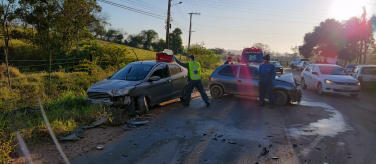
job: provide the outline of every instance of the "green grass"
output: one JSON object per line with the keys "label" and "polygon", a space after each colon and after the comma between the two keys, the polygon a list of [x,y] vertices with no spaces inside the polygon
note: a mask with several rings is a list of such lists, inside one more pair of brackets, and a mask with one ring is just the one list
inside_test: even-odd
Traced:
{"label": "green grass", "polygon": [[156,52],[146,50],[137,48],[131,47],[124,45],[110,42],[99,40],[95,40],[97,41],[93,41],[103,47],[111,45],[114,45],[121,48],[126,48],[128,53],[129,57],[134,58],[136,58],[133,51],[131,50],[134,50],[137,55],[140,61],[141,60],[154,60]]}

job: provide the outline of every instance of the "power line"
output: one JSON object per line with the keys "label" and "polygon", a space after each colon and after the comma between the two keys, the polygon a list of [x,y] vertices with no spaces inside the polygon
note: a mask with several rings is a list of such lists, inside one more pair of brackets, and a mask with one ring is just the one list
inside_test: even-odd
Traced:
{"label": "power line", "polygon": [[288,23],[294,23],[309,24],[317,24],[319,23],[303,22],[287,21],[270,20],[254,19],[239,18],[231,17],[216,16],[212,15],[203,15],[201,16],[212,17],[221,18],[230,19],[245,20],[260,21],[269,22],[273,22]]}
{"label": "power line", "polygon": [[153,7],[147,6],[146,4],[138,3],[140,2],[135,2],[131,0],[119,0],[125,3],[129,3],[144,9],[150,10],[154,10],[154,11],[159,13],[162,14],[166,14],[166,13],[159,10]]}
{"label": "power line", "polygon": [[164,19],[163,20],[165,19],[164,16],[155,14],[141,10],[126,6],[112,2],[111,2],[104,0],[98,0],[98,1],[114,6],[128,10],[138,13],[149,16],[160,19]]}
{"label": "power line", "polygon": [[[228,8],[230,6],[226,6],[212,5],[202,3],[200,6],[202,6],[210,8],[225,10],[241,12],[251,13],[262,14],[272,15],[281,16],[281,14],[266,13],[262,12],[252,12],[255,10],[244,10]],[[292,13],[287,17],[303,18],[307,18],[307,16],[303,17],[301,17],[297,16],[297,14]],[[310,19],[315,16],[312,16],[308,18],[310,18]],[[191,3],[189,2],[188,2],[186,3]],[[301,14],[300,14],[299,15],[303,15]],[[244,9],[243,7],[242,9]]]}

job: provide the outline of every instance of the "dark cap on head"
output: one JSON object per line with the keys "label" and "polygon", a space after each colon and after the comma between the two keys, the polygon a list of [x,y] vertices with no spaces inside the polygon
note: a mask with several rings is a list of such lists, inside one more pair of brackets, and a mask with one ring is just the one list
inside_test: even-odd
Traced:
{"label": "dark cap on head", "polygon": [[194,55],[189,55],[188,57],[193,60],[195,59]]}
{"label": "dark cap on head", "polygon": [[270,56],[268,55],[264,55],[266,56],[262,56],[264,57],[261,59],[266,60],[270,61]]}

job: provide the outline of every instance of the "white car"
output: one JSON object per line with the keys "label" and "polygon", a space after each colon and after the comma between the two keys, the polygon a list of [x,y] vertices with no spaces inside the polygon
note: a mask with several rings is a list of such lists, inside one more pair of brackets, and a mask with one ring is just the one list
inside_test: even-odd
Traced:
{"label": "white car", "polygon": [[359,65],[355,67],[355,68],[351,74],[355,80],[356,79],[360,81],[362,87],[367,88],[375,87],[376,85],[376,65]]}
{"label": "white car", "polygon": [[301,84],[303,89],[308,87],[315,88],[320,95],[324,93],[349,93],[351,97],[357,97],[360,92],[360,82],[349,75],[345,69],[340,66],[336,65],[328,64],[312,64],[307,66],[304,70],[301,75]]}
{"label": "white car", "polygon": [[312,62],[308,61],[303,61],[299,63],[296,67],[297,70],[299,71],[303,71],[308,65],[313,64]]}

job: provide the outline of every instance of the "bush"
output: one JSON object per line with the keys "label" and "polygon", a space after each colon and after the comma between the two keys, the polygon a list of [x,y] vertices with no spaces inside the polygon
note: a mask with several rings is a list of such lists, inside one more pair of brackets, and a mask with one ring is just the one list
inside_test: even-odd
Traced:
{"label": "bush", "polygon": [[[18,77],[20,77],[22,75],[18,69],[14,67],[10,66],[8,67],[9,69],[9,71],[11,78]],[[7,64],[3,63],[0,66],[0,79],[6,78],[7,76],[7,72],[6,65]]]}

